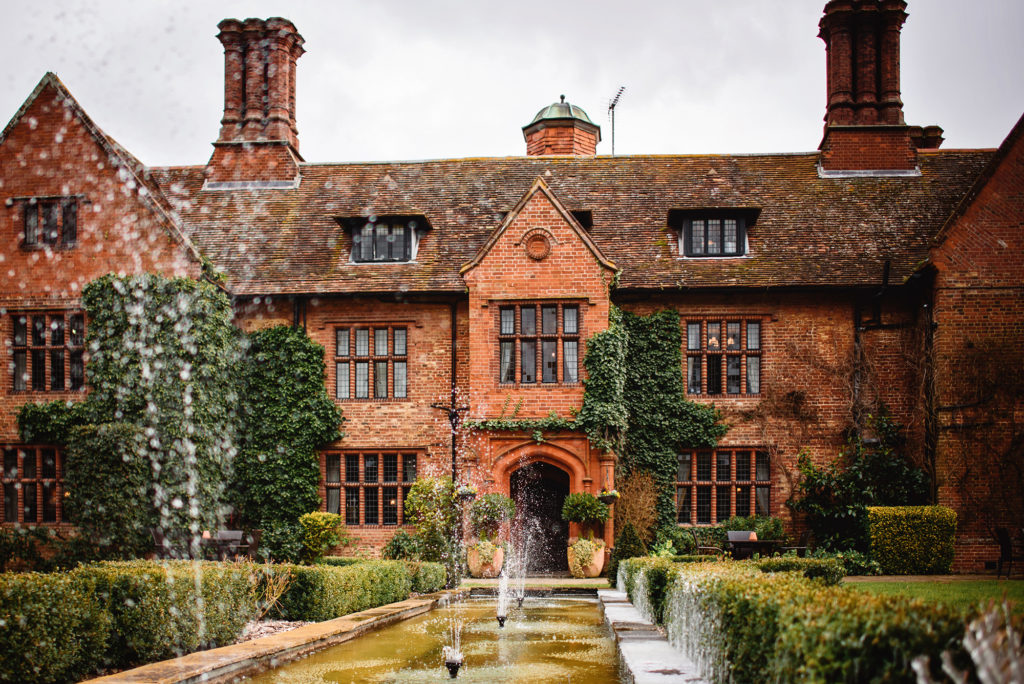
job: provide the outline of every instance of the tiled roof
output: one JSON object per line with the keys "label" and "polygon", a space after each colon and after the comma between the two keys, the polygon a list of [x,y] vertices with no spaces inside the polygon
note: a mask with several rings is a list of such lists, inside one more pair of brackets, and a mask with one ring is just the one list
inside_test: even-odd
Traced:
{"label": "tiled roof", "polygon": [[[992,150],[947,150],[920,153],[920,177],[819,178],[816,154],[576,157],[521,157],[374,163],[303,164],[301,187],[290,190],[202,191],[203,167],[152,168],[151,172],[180,218],[184,231],[228,278],[228,287],[237,294],[365,292],[463,292],[465,287],[458,270],[471,259],[539,176],[569,210],[590,210],[594,222],[590,234],[603,253],[621,269],[619,288],[662,288],[848,286],[879,284],[885,260],[891,260],[890,282],[902,282],[927,255],[929,242],[993,155]],[[732,259],[681,259],[667,220],[670,209],[760,208],[759,220],[748,232],[749,255]],[[424,214],[433,229],[422,239],[415,264],[349,264],[351,237],[334,218],[371,215]]]}

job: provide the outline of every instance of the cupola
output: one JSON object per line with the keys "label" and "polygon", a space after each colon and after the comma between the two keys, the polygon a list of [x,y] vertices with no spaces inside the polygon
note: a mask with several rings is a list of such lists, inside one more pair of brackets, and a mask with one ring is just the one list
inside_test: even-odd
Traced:
{"label": "cupola", "polygon": [[593,123],[582,108],[565,101],[565,96],[561,94],[560,101],[547,106],[540,110],[528,125],[523,127],[524,138],[527,144],[527,156],[555,155],[567,155],[592,156],[596,154],[596,146],[601,140],[600,127]]}

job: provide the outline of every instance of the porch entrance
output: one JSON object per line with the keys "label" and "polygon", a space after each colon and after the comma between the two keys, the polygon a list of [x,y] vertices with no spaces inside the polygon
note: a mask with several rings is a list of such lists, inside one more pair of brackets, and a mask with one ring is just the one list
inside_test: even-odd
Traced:
{"label": "porch entrance", "polygon": [[512,527],[513,541],[519,548],[525,549],[527,574],[568,572],[566,551],[568,540],[568,523],[561,519],[562,504],[569,492],[570,478],[568,473],[555,466],[545,463],[533,463],[522,467],[513,472],[510,479],[511,496],[516,503],[516,517]]}

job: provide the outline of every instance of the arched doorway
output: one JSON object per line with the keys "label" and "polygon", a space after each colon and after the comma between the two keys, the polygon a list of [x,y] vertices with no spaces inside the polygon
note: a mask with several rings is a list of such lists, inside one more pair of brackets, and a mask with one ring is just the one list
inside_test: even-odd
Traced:
{"label": "arched doorway", "polygon": [[514,544],[525,551],[527,573],[540,573],[568,571],[566,551],[568,540],[568,523],[561,519],[562,504],[570,489],[570,475],[552,464],[537,462],[522,467],[513,472],[510,479],[510,493],[516,504],[516,516],[512,531]]}

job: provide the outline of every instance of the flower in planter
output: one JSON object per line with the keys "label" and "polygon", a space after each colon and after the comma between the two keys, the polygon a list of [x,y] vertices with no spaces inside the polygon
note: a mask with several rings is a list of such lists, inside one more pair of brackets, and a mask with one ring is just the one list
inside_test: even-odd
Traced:
{"label": "flower in planter", "polygon": [[472,485],[468,484],[464,484],[459,486],[456,492],[457,497],[461,499],[472,499],[476,497],[477,493],[477,489]]}
{"label": "flower in planter", "polygon": [[602,489],[597,496],[598,500],[607,505],[614,503],[621,497],[620,493],[614,489],[610,490]]}

